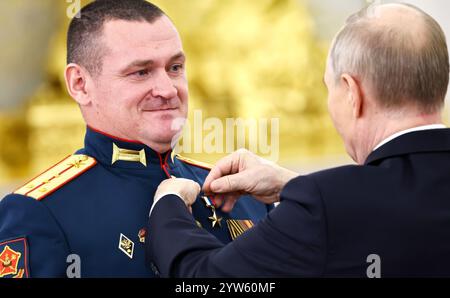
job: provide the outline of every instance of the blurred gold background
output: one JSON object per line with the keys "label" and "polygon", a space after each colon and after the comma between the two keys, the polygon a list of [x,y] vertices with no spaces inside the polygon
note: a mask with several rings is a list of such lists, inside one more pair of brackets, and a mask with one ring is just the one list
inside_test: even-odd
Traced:
{"label": "blurred gold background", "polygon": [[[190,95],[190,118],[194,109],[202,109],[203,117],[234,118],[279,118],[280,129],[279,148],[279,162],[294,169],[303,170],[312,164],[319,168],[322,164],[348,162],[341,142],[331,123],[326,108],[326,91],[322,79],[329,41],[319,37],[315,21],[306,2],[301,0],[156,0],[152,2],[161,7],[172,19],[180,32],[188,59],[187,67]],[[83,146],[85,126],[77,106],[66,92],[63,74],[65,63],[65,35],[70,19],[65,15],[69,5],[66,1],[42,0],[7,0],[0,3],[0,32],[2,39],[0,75],[0,86],[3,90],[0,101],[0,193],[8,191]],[[190,157],[213,162],[224,154],[194,154]],[[81,1],[83,5],[90,1]]]}

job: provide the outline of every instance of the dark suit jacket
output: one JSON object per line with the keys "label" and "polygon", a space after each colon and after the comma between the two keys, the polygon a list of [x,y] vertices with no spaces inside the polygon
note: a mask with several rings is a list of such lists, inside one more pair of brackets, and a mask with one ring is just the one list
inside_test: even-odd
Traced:
{"label": "dark suit jacket", "polygon": [[352,165],[335,168],[295,178],[286,185],[281,195],[281,203],[262,221],[228,245],[224,245],[197,226],[181,200],[175,196],[164,198],[156,204],[149,221],[149,233],[151,238],[146,249],[147,258],[157,266],[163,276],[208,277],[365,277],[369,266],[374,262],[367,257],[373,254],[379,255],[381,277],[420,276],[450,276],[450,129],[435,129],[431,130],[407,133],[385,144],[370,154],[363,166]]}

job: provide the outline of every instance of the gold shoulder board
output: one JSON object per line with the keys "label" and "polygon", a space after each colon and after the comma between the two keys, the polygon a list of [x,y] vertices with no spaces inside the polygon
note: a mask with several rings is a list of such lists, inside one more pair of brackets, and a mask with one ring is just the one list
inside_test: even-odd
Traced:
{"label": "gold shoulder board", "polygon": [[41,200],[61,187],[74,179],[91,168],[97,163],[95,159],[89,156],[76,154],[67,157],[55,165],[33,179],[12,193],[19,194],[31,197],[37,200]]}
{"label": "gold shoulder board", "polygon": [[197,161],[177,154],[176,157],[176,158],[185,163],[195,166],[205,169],[210,170],[213,168],[213,165],[208,163]]}

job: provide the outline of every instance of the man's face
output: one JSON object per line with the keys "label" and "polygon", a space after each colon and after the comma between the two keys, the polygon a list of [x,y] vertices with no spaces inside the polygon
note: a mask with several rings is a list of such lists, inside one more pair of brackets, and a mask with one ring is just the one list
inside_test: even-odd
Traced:
{"label": "man's face", "polygon": [[351,142],[352,138],[351,122],[352,116],[352,110],[347,99],[348,95],[341,81],[336,81],[334,72],[331,66],[330,60],[328,57],[327,65],[324,77],[324,81],[326,86],[328,90],[328,110],[334,125],[336,129],[343,139],[347,152],[352,156]]}
{"label": "man's face", "polygon": [[168,149],[172,139],[180,130],[172,130],[172,123],[174,119],[186,117],[188,108],[188,89],[185,71],[185,59],[180,38],[174,26],[167,17],[162,16],[153,23],[143,22],[132,22],[117,20],[106,22],[103,29],[102,43],[108,51],[103,57],[101,74],[95,77],[92,96],[91,117],[93,123],[87,123],[94,127],[118,137],[139,141],[148,145],[158,151]]}

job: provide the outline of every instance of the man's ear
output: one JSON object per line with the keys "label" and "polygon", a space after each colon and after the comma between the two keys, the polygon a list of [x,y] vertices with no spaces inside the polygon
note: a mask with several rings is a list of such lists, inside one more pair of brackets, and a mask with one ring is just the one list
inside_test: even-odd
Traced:
{"label": "man's ear", "polygon": [[348,74],[345,73],[341,75],[341,82],[345,89],[348,96],[349,103],[351,106],[353,112],[353,116],[356,118],[362,117],[364,100],[363,95],[361,88],[360,82],[356,80]]}
{"label": "man's ear", "polygon": [[83,106],[88,105],[91,101],[90,95],[88,91],[88,81],[90,78],[89,74],[84,68],[79,65],[74,63],[71,63],[66,66],[64,76],[65,74],[65,80],[68,91],[70,95],[79,105]]}

